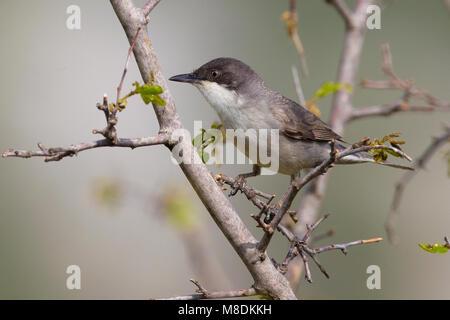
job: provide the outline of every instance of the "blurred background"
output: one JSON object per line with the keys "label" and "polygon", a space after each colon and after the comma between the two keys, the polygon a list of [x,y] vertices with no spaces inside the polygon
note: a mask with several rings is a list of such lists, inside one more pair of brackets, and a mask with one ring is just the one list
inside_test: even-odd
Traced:
{"label": "blurred background", "polygon": [[[105,148],[87,151],[59,162],[44,163],[42,158],[0,160],[0,299],[145,299],[193,293],[194,289],[188,278],[196,278],[208,289],[242,289],[253,284],[250,275],[207,213],[179,168],[170,163],[167,148],[157,146],[133,150]],[[1,66],[0,151],[10,148],[36,149],[37,141],[49,147],[94,140],[91,129],[104,127],[104,116],[95,107],[105,93],[114,98],[129,46],[122,28],[108,1],[33,1],[5,0],[0,2]],[[435,155],[425,170],[420,172],[405,191],[398,222],[399,245],[391,246],[386,239],[380,243],[351,248],[347,257],[336,251],[321,254],[320,260],[332,277],[328,280],[312,265],[313,284],[302,279],[297,295],[306,299],[450,299],[450,254],[430,254],[420,249],[416,244],[442,242],[445,235],[450,235],[450,181],[444,156],[447,146]],[[224,56],[239,58],[253,67],[270,87],[297,101],[291,70],[293,63],[300,69],[299,58],[279,16],[288,9],[288,1],[250,0],[193,0],[185,1],[163,0],[150,15],[150,36],[165,77],[188,72],[213,58]],[[414,79],[417,86],[444,100],[450,100],[450,15],[443,1],[399,0],[388,2],[381,15],[381,30],[368,30],[357,78],[382,79],[380,44],[389,42],[396,72],[401,77]],[[319,245],[386,236],[383,224],[390,208],[395,183],[402,175],[403,171],[372,165],[334,167],[321,213],[333,213],[321,226],[319,231],[334,229],[335,235],[322,241]],[[326,81],[335,81],[344,37],[344,23],[334,8],[321,1],[298,0],[299,30],[307,55],[310,77],[300,79],[307,99]],[[401,131],[407,154],[417,157],[441,130],[440,121],[450,120],[449,113],[420,114],[416,113],[353,122],[346,130],[345,141],[356,141],[365,136],[376,137],[395,131]],[[192,131],[194,120],[202,120],[206,127],[218,118],[197,90],[190,86],[169,83],[184,126]],[[153,109],[132,97],[127,109],[119,115],[118,132],[120,137],[149,136],[159,131]],[[355,107],[390,103],[403,95],[401,91],[364,89],[359,86],[353,89]],[[278,175],[254,178],[250,183],[265,192],[281,194],[289,183],[289,177]],[[262,234],[248,214],[256,211],[241,194],[230,200],[258,239]],[[214,273],[203,272],[195,265],[196,253],[189,250],[189,244],[195,241],[204,248]],[[73,264],[81,267],[81,290],[67,290],[66,285],[66,268]],[[81,30],[66,29],[67,7],[74,4],[81,8]],[[370,264],[381,267],[381,290],[368,290],[366,269]],[[280,261],[288,250],[288,243],[278,234],[269,249],[269,254]],[[141,79],[133,57],[130,62],[123,92],[129,92],[132,82]],[[212,171],[233,175],[249,170],[247,165],[211,167]],[[331,103],[331,96],[316,103],[327,121]],[[182,204],[166,198],[176,193]],[[186,222],[186,212],[194,213]],[[164,215],[169,207],[172,215]]]}

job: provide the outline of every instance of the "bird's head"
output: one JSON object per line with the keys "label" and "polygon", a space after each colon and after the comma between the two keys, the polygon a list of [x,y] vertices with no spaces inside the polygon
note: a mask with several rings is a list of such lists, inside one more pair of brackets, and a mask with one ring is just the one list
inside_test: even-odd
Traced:
{"label": "bird's head", "polygon": [[261,78],[247,65],[239,60],[232,58],[217,58],[201,66],[191,73],[173,76],[168,80],[180,82],[189,83],[198,88],[212,106],[231,104],[241,95],[252,91],[251,89],[254,85],[263,83]]}

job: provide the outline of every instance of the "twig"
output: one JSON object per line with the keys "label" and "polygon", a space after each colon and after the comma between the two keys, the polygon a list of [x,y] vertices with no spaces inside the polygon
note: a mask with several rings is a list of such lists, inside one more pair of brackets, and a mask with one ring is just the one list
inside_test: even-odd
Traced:
{"label": "twig", "polygon": [[127,56],[123,72],[119,85],[117,88],[117,93],[116,104],[114,110],[114,114],[117,113],[118,107],[119,109],[119,104],[121,91],[123,84],[127,71],[130,58],[133,51],[133,49],[136,43],[137,38],[141,29],[141,27],[140,26],[137,30],[135,35],[131,43]]}
{"label": "twig", "polygon": [[331,250],[340,250],[345,254],[349,253],[348,252],[348,248],[352,246],[366,244],[378,242],[382,241],[382,238],[378,237],[379,238],[375,238],[364,240],[359,240],[341,244],[334,244],[321,247],[314,249],[312,249],[312,253],[318,254],[319,253]]}
{"label": "twig", "polygon": [[296,65],[292,65],[291,69],[296,91],[299,101],[300,105],[305,107],[306,106],[306,102],[302,88],[299,77],[297,68],[294,66]]}
{"label": "twig", "polygon": [[140,147],[155,145],[165,144],[169,141],[169,137],[165,133],[158,136],[134,138],[118,138],[117,143],[113,143],[108,139],[104,139],[91,142],[86,142],[65,147],[45,148],[42,144],[38,143],[39,150],[35,151],[22,150],[14,149],[10,149],[3,153],[1,157],[18,157],[22,158],[41,157],[45,157],[44,161],[47,162],[54,161],[58,161],[66,157],[77,155],[79,152],[100,147],[122,147],[134,149]]}
{"label": "twig", "polygon": [[307,63],[306,59],[306,55],[298,31],[298,15],[296,9],[296,0],[289,0],[289,11],[283,12],[282,18],[285,22],[285,26],[288,34],[293,43],[300,58],[302,72],[305,77],[309,77],[309,72]]}
{"label": "twig", "polygon": [[443,106],[442,107],[432,106],[410,106],[401,99],[389,104],[372,106],[354,109],[348,120],[348,121],[352,121],[358,119],[377,116],[389,116],[396,113],[405,112],[424,112],[445,111],[450,110],[450,106],[447,108]]}
{"label": "twig", "polygon": [[351,11],[343,0],[326,0],[327,3],[335,7],[344,20],[346,24],[347,28],[351,29],[355,28],[355,24],[352,11]]}
{"label": "twig", "polygon": [[248,289],[235,290],[225,291],[209,292],[207,297],[205,298],[203,294],[194,294],[182,296],[171,297],[157,300],[192,300],[215,299],[224,299],[255,296],[259,295],[253,287]]}
{"label": "twig", "polygon": [[385,227],[387,232],[389,241],[394,244],[398,242],[398,238],[395,231],[396,221],[399,215],[398,207],[399,208],[404,190],[413,178],[418,174],[419,170],[424,169],[426,164],[439,149],[445,144],[450,141],[450,127],[446,127],[445,133],[437,138],[433,138],[431,143],[417,160],[414,165],[415,171],[410,171],[406,172],[396,184],[395,191],[392,204],[390,212],[385,223]]}
{"label": "twig", "polygon": [[[265,232],[257,247],[261,253],[261,257],[265,258],[264,254],[273,236],[274,230],[277,230],[280,223],[284,216],[288,212],[293,200],[299,191],[306,185],[315,178],[325,173],[337,160],[350,155],[376,149],[392,150],[407,160],[411,161],[410,157],[402,151],[394,147],[382,145],[356,147],[352,146],[338,153],[334,141],[330,143],[330,157],[322,162],[320,165],[311,170],[300,180],[297,178],[293,179],[290,185],[279,202],[274,206],[270,206],[256,197],[256,191],[244,183],[238,187],[257,208],[262,209],[258,216],[252,215],[258,224]],[[226,183],[230,185],[234,185],[235,180],[224,175],[216,175],[216,179],[219,184]],[[265,213],[267,217],[263,224],[261,220],[261,213]],[[272,195],[269,202],[273,199],[274,195]]]}
{"label": "twig", "polygon": [[[318,166],[313,169],[299,181],[298,182],[295,178],[285,193],[282,200],[279,203],[279,209],[275,211],[275,216],[270,224],[271,230],[276,230],[284,215],[289,208],[298,191],[304,187],[308,183],[315,178],[327,172],[328,169],[338,160],[344,157],[354,154],[371,150],[372,149],[378,149],[391,150],[398,153],[401,157],[409,161],[413,160],[409,156],[402,151],[396,148],[383,145],[371,146],[363,146],[356,148],[350,147],[338,153],[334,146],[334,142],[332,142],[331,147],[330,158],[324,161]],[[266,232],[260,242],[258,247],[261,252],[264,252],[268,246],[274,232]]]}
{"label": "twig", "polygon": [[161,0],[149,0],[142,9],[144,16],[147,17],[154,8]]}
{"label": "twig", "polygon": [[310,257],[324,275],[329,279],[329,274],[317,259],[317,254],[327,251],[340,249],[346,255],[348,251],[348,248],[352,246],[373,243],[381,241],[383,238],[375,238],[364,240],[359,240],[341,244],[333,244],[317,248],[311,248],[308,243],[311,242],[310,240],[313,233],[316,229],[330,214],[326,214],[312,225],[306,225],[307,231],[303,237],[299,238],[296,236],[284,226],[280,225],[278,229],[289,241],[291,245],[285,259],[284,260],[280,271],[284,273],[287,271],[289,262],[293,260],[298,255],[300,256],[305,268],[305,277],[307,281],[311,283],[312,279],[307,255]]}
{"label": "twig", "polygon": [[[379,116],[388,116],[398,112],[420,112],[443,111],[450,111],[450,103],[438,99],[422,89],[414,88],[412,80],[403,80],[394,72],[392,60],[392,55],[388,44],[383,44],[381,48],[383,60],[382,69],[384,73],[390,80],[388,81],[382,81],[362,79],[361,83],[363,87],[375,89],[400,89],[404,90],[404,94],[402,98],[390,104],[353,109],[348,118],[349,121],[366,117]],[[409,101],[412,96],[423,100],[429,104],[429,106],[409,106]]]}
{"label": "twig", "polygon": [[198,281],[194,279],[189,280],[197,287],[196,294],[172,297],[163,299],[157,299],[160,300],[193,300],[216,299],[221,299],[232,298],[245,297],[259,295],[257,291],[252,287],[248,289],[224,291],[210,292],[203,287]]}
{"label": "twig", "polygon": [[195,291],[202,294],[205,299],[207,299],[209,294],[207,290],[201,286],[200,282],[194,279],[190,279],[190,280],[193,284],[197,286],[198,289]]}

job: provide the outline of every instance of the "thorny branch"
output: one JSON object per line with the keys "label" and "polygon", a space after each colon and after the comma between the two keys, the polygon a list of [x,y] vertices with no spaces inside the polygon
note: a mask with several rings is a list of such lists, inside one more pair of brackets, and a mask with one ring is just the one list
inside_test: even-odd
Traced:
{"label": "thorny branch", "polygon": [[234,298],[254,296],[258,295],[258,291],[253,288],[236,290],[222,291],[210,292],[203,287],[197,280],[191,279],[190,280],[197,288],[197,293],[189,295],[179,296],[162,299],[159,300],[192,300],[215,299],[221,299]]}
{"label": "thorny branch", "polygon": [[[330,157],[312,170],[301,179],[296,178],[292,179],[291,183],[279,202],[275,205],[269,205],[275,195],[270,195],[250,187],[244,182],[236,187],[260,210],[259,215],[251,215],[257,222],[259,227],[264,230],[264,234],[258,245],[261,255],[261,260],[266,257],[265,252],[271,240],[275,230],[278,230],[287,237],[291,244],[291,246],[286,257],[281,266],[281,270],[283,274],[287,271],[287,267],[289,263],[295,256],[300,255],[308,271],[307,276],[308,281],[311,281],[311,277],[306,256],[309,255],[327,277],[329,277],[316,258],[316,254],[326,251],[336,249],[340,249],[345,253],[349,246],[380,241],[381,238],[354,241],[346,244],[335,244],[315,249],[311,249],[307,244],[314,230],[326,216],[318,221],[311,227],[307,227],[307,231],[301,241],[286,227],[281,222],[283,217],[288,211],[297,193],[306,185],[315,178],[327,172],[337,160],[352,154],[368,151],[373,148],[378,149],[388,149],[397,152],[401,152],[401,156],[407,160],[412,161],[410,157],[396,148],[382,145],[374,146],[360,146],[356,144],[340,152],[334,147],[334,140],[331,144]],[[224,175],[216,175],[216,179],[219,185],[227,184],[234,187],[236,180]],[[259,195],[268,201],[267,203],[256,197]],[[266,215],[264,221],[262,215]],[[291,212],[291,217],[295,216]]]}
{"label": "thorny branch", "polygon": [[107,96],[104,94],[103,104],[97,104],[97,108],[104,112],[107,124],[106,128],[101,130],[94,129],[93,134],[101,134],[107,138],[90,142],[85,142],[71,145],[67,147],[57,147],[47,148],[42,143],[37,143],[39,150],[34,151],[14,149],[10,149],[1,154],[3,158],[10,157],[28,158],[35,157],[45,157],[44,162],[58,161],[66,157],[71,157],[78,154],[80,152],[101,147],[122,147],[134,149],[135,148],[156,145],[167,144],[169,141],[169,135],[166,133],[162,133],[158,135],[149,137],[129,138],[117,138],[116,133],[115,126],[117,123],[117,119],[110,110],[108,104]]}
{"label": "thorny branch", "polygon": [[424,169],[426,164],[432,157],[442,146],[450,141],[450,126],[447,125],[444,129],[446,131],[440,136],[432,139],[432,141],[430,144],[425,150],[420,157],[418,157],[414,164],[415,171],[410,171],[406,172],[396,184],[396,186],[390,213],[389,214],[386,221],[385,226],[388,236],[390,242],[395,244],[398,240],[395,230],[396,221],[398,217],[399,213],[398,209],[401,201],[404,190],[411,181],[418,173],[419,171]]}
{"label": "thorny branch", "polygon": [[348,248],[352,246],[373,243],[381,241],[383,238],[375,238],[364,240],[359,240],[341,244],[333,244],[316,248],[311,248],[309,244],[312,234],[322,221],[329,217],[328,213],[311,225],[306,225],[307,232],[305,234],[302,238],[296,236],[287,228],[281,225],[277,229],[290,241],[290,248],[285,258],[279,268],[284,275],[288,269],[289,262],[299,255],[305,267],[305,277],[307,281],[311,283],[312,279],[307,256],[309,256],[325,276],[329,279],[329,275],[325,269],[320,263],[317,258],[317,254],[327,251],[334,250],[341,250],[343,254],[348,254]]}
{"label": "thorny branch", "polygon": [[[361,81],[361,85],[366,88],[379,89],[400,89],[404,91],[403,96],[399,99],[390,104],[373,106],[358,108],[354,108],[349,116],[348,121],[354,120],[367,117],[380,116],[389,116],[398,112],[421,112],[444,111],[450,111],[450,103],[441,100],[424,90],[419,88],[415,88],[412,80],[403,80],[394,72],[390,48],[388,44],[383,44],[381,48],[383,59],[383,64],[382,69],[384,74],[390,79],[386,81],[370,80],[364,79]],[[428,104],[427,106],[410,106],[410,97],[414,97],[422,100]]]}

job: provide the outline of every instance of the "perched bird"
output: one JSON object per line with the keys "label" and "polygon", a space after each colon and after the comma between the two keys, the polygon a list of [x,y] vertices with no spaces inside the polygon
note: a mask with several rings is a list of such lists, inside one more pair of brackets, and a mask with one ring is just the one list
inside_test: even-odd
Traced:
{"label": "perched bird", "polygon": [[[307,109],[266,86],[263,80],[246,64],[234,58],[217,58],[203,65],[191,73],[173,76],[169,80],[193,84],[198,89],[217,113],[224,127],[228,129],[279,129],[278,172],[286,175],[295,176],[303,169],[315,167],[330,157],[330,142],[335,140],[335,147],[339,150],[345,149],[341,136],[333,131],[326,123]],[[336,164],[377,163],[369,153],[359,153],[344,157],[338,160]],[[252,173],[239,175],[243,178],[258,175],[261,167],[268,166],[257,159],[251,159],[256,164]],[[404,169],[412,169],[395,163],[379,162],[378,164]],[[250,139],[249,143],[258,143],[257,139]],[[244,151],[248,157],[248,148]]]}

